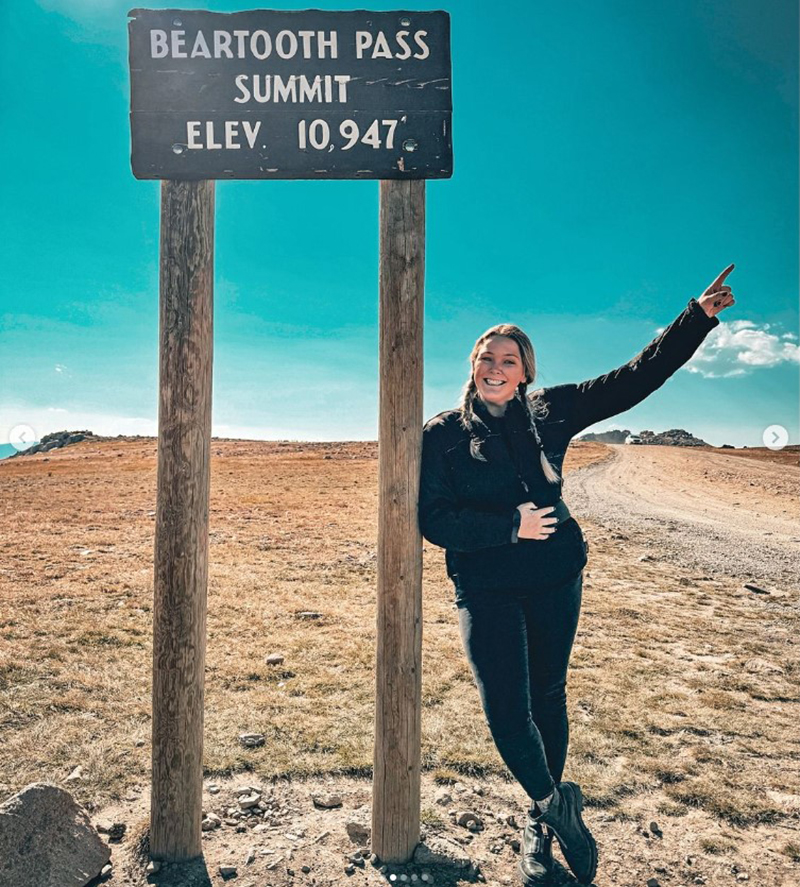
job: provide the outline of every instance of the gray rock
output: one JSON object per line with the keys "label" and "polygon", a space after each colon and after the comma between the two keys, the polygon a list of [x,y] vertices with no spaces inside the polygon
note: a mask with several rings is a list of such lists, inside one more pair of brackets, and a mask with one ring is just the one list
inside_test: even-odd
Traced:
{"label": "gray rock", "polygon": [[264,735],[259,733],[243,733],[239,735],[239,740],[242,745],[246,747],[256,747],[264,745],[265,739]]}
{"label": "gray rock", "polygon": [[470,868],[471,860],[460,845],[444,838],[430,837],[424,842],[420,842],[415,849],[413,859],[415,864],[422,866],[431,865],[437,865],[454,866],[462,868]]}
{"label": "gray rock", "polygon": [[322,795],[315,795],[311,797],[315,806],[327,809],[341,807],[343,803],[341,796],[340,795],[333,793]]}
{"label": "gray rock", "polygon": [[467,827],[471,831],[479,831],[483,829],[483,822],[477,814],[471,811],[458,812],[456,820],[459,825]]}
{"label": "gray rock", "polygon": [[348,821],[345,826],[348,835],[352,842],[364,845],[369,842],[371,835],[371,827],[360,821],[354,819]]}
{"label": "gray rock", "polygon": [[82,887],[98,876],[110,859],[111,851],[93,827],[87,814],[64,789],[50,783],[32,783],[0,805],[0,855],[3,883],[17,887],[62,887],[66,884],[76,887]]}
{"label": "gray rock", "polygon": [[435,792],[435,802],[437,805],[448,806],[452,803],[452,796],[446,788],[442,787]]}
{"label": "gray rock", "polygon": [[267,655],[265,659],[266,664],[271,665],[278,665],[283,663],[285,658],[283,655],[276,653]]}

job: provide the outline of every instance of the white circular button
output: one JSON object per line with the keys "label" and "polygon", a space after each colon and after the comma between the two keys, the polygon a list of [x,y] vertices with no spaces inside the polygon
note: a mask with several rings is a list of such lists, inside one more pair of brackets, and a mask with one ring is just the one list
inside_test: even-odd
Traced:
{"label": "white circular button", "polygon": [[764,430],[762,437],[763,442],[766,447],[772,450],[780,450],[788,444],[789,438],[789,433],[785,427],[776,424],[768,427]]}
{"label": "white circular button", "polygon": [[21,451],[26,449],[35,444],[37,440],[35,431],[31,426],[24,424],[19,424],[11,429],[9,436],[9,442],[16,450]]}

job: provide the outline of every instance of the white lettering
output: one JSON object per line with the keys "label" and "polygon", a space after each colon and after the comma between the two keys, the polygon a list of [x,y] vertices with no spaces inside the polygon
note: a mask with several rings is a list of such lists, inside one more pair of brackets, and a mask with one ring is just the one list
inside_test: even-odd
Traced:
{"label": "white lettering", "polygon": [[400,46],[403,54],[395,54],[395,59],[402,60],[408,59],[411,55],[411,51],[409,46],[405,39],[405,37],[409,35],[410,32],[406,31],[400,31],[396,33],[396,41]]}
{"label": "white lettering", "polygon": [[356,55],[359,60],[363,58],[364,51],[370,47],[373,39],[371,33],[366,31],[356,31],[355,35],[356,41]]}
{"label": "white lettering", "polygon": [[335,75],[333,79],[335,80],[339,88],[339,95],[338,102],[347,102],[347,83],[349,83],[351,79],[350,75]]}
{"label": "white lettering", "polygon": [[184,40],[185,31],[171,31],[171,52],[173,58],[187,58],[187,53],[181,50],[185,44],[185,38]]}
{"label": "white lettering", "polygon": [[298,31],[298,35],[301,39],[303,43],[303,57],[308,60],[311,56],[311,42],[314,36],[314,31]]}
{"label": "white lettering", "polygon": [[150,30],[151,58],[162,58],[168,55],[169,51],[167,40],[167,32],[162,30]]}
{"label": "white lettering", "polygon": [[198,31],[195,39],[191,53],[191,59],[199,55],[205,58],[212,58],[211,53],[202,31]]}
{"label": "white lettering", "polygon": [[427,36],[428,31],[416,31],[413,38],[422,51],[421,53],[415,53],[413,58],[420,59],[426,59],[430,54],[429,46],[420,38]]}
{"label": "white lettering", "polygon": [[[275,45],[276,51],[280,57],[286,59],[291,58],[296,54],[298,46],[297,37],[290,31],[284,30],[279,32],[276,38]],[[287,50],[285,44],[288,39],[290,49]]]}
{"label": "white lettering", "polygon": [[[266,59],[272,53],[272,41],[268,32],[260,30],[253,33],[250,43],[252,53],[255,58],[261,60]],[[258,50],[258,41],[263,42],[263,50]]]}
{"label": "white lettering", "polygon": [[237,149],[242,148],[240,144],[234,140],[238,135],[238,121],[225,121],[225,145],[226,149]]}
{"label": "white lettering", "polygon": [[242,94],[242,98],[236,97],[234,98],[234,102],[239,103],[245,103],[250,100],[251,94],[245,83],[249,78],[247,74],[241,74],[236,76],[235,81],[235,85],[238,87]]}
{"label": "white lettering", "polygon": [[198,149],[204,147],[196,141],[200,135],[200,129],[201,121],[187,121],[187,147],[190,149]]}
{"label": "white lettering", "polygon": [[394,58],[385,35],[382,31],[379,31],[375,39],[375,46],[372,53],[372,58],[385,58],[389,59]]}
{"label": "white lettering", "polygon": [[258,121],[254,124],[246,120],[241,122],[245,132],[245,136],[251,149],[254,147],[259,130],[261,125],[261,121]]}
{"label": "white lettering", "polygon": [[214,58],[221,58],[224,52],[226,57],[233,58],[233,54],[230,48],[231,40],[230,32],[214,30]]}
{"label": "white lettering", "polygon": [[246,54],[245,47],[245,39],[249,34],[251,32],[244,30],[236,30],[232,33],[237,39],[237,58],[244,58]]}
{"label": "white lettering", "polygon": [[289,101],[296,102],[297,98],[296,79],[296,75],[291,75],[286,83],[280,75],[274,75],[274,93],[275,101]]}
{"label": "white lettering", "polygon": [[322,101],[322,78],[318,75],[315,76],[312,84],[309,84],[307,77],[303,76],[300,77],[300,101]]}
{"label": "white lettering", "polygon": [[221,149],[223,146],[219,143],[214,142],[214,123],[211,121],[206,121],[206,146],[208,150]]}
{"label": "white lettering", "polygon": [[317,35],[318,47],[318,56],[321,60],[326,57],[326,48],[331,49],[331,58],[334,59],[338,58],[337,32],[333,31],[329,32],[329,37],[325,38],[325,32],[319,31]]}

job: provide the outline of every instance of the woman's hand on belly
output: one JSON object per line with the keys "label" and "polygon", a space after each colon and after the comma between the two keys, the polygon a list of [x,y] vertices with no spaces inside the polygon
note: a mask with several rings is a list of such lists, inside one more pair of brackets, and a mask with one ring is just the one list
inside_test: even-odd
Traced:
{"label": "woman's hand on belly", "polygon": [[556,531],[557,517],[551,516],[555,506],[546,506],[538,509],[532,501],[520,504],[517,508],[521,515],[521,520],[518,532],[518,538],[522,539],[545,540]]}

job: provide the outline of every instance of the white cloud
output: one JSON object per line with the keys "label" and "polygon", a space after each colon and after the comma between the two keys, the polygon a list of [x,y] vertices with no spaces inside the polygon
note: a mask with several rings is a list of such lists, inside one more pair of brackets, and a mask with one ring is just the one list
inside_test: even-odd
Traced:
{"label": "white cloud", "polygon": [[760,327],[752,321],[737,320],[727,323],[721,323],[710,335],[685,367],[688,372],[700,374],[708,378],[722,378],[745,375],[762,368],[770,368],[786,363],[800,363],[800,347],[792,342],[798,337],[792,333],[779,334],[770,331],[770,324],[765,324]]}

